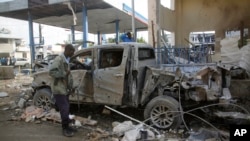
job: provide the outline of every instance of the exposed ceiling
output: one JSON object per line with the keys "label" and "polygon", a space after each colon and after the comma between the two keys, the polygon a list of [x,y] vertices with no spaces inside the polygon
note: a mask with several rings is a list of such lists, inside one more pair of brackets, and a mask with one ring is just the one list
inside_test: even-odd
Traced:
{"label": "exposed ceiling", "polygon": [[[77,18],[75,28],[78,31],[82,31],[82,6],[83,2],[87,8],[88,22],[88,27],[89,33],[94,33],[95,35],[98,31],[101,33],[106,34],[111,33],[115,33],[115,21],[118,20],[120,21],[119,26],[120,32],[127,31],[131,31],[131,16],[123,11],[119,10],[120,9],[115,8],[102,0],[70,0],[70,4]],[[68,2],[61,2],[52,4],[48,4],[50,0],[28,0],[28,7],[24,9],[12,10],[7,10],[3,12],[0,12],[0,16],[8,17],[18,19],[24,20],[28,20],[28,10],[32,14],[33,22],[49,25],[65,28],[70,28],[74,23],[74,19],[72,11],[69,7]],[[147,23],[144,23],[140,20],[135,19],[135,27],[139,30],[147,30]],[[0,8],[1,5],[11,3],[10,1],[5,3],[0,3]]]}

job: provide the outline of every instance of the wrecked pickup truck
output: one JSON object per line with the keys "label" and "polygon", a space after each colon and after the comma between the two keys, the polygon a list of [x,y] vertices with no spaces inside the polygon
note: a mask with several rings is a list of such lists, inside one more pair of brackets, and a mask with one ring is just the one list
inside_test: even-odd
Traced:
{"label": "wrecked pickup truck", "polygon": [[[228,84],[230,77],[227,70],[215,64],[205,65],[190,65],[197,70],[190,69],[188,74],[179,67],[157,65],[154,48],[146,44],[134,43],[123,43],[121,44],[104,45],[87,48],[77,51],[71,59],[71,74],[73,75],[75,92],[69,98],[72,103],[88,104],[92,103],[105,105],[122,106],[127,106],[136,108],[140,107],[144,108],[144,118],[156,127],[162,129],[177,128],[182,122],[180,111],[191,103],[191,105],[204,105],[208,103],[218,102],[219,99],[230,99],[230,93],[222,92],[227,90]],[[45,109],[49,109],[53,105],[52,94],[50,88],[52,81],[47,71],[35,72],[32,86],[34,90],[34,104]]]}

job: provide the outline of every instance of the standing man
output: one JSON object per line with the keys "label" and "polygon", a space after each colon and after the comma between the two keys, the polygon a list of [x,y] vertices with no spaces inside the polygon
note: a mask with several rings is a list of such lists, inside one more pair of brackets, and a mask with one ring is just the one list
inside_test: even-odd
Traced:
{"label": "standing man", "polygon": [[124,42],[135,42],[133,38],[132,37],[131,33],[129,32],[125,33],[127,34],[122,34],[121,36],[121,40]]}
{"label": "standing man", "polygon": [[69,95],[72,90],[73,82],[72,76],[70,73],[70,69],[69,64],[70,58],[74,53],[75,49],[74,48],[71,44],[69,44],[65,46],[65,48],[64,53],[61,54],[55,58],[55,59],[49,68],[49,72],[50,76],[54,79],[51,86],[54,97],[56,102],[56,104],[59,109],[62,121],[61,120],[63,135],[69,137],[73,136],[75,131],[77,130],[69,126],[70,121],[69,116],[69,111],[70,107],[69,100]]}

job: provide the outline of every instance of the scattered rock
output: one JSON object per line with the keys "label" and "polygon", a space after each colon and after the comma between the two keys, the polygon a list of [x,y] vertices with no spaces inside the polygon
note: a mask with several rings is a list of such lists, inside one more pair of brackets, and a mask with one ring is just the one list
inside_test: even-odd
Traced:
{"label": "scattered rock", "polygon": [[82,125],[80,121],[79,120],[75,120],[74,125],[74,126],[79,127],[83,126]]}
{"label": "scattered rock", "polygon": [[111,114],[111,111],[105,108],[104,108],[102,112],[102,114],[109,115]]}
{"label": "scattered rock", "polygon": [[34,106],[30,106],[26,108],[24,112],[21,116],[22,119],[25,119],[26,122],[30,122],[35,120],[36,117],[39,117],[40,118],[44,116],[45,114],[44,115],[44,110],[42,108],[38,108]]}
{"label": "scattered rock", "polygon": [[0,102],[0,107],[7,105],[7,103],[5,102]]}
{"label": "scattered rock", "polygon": [[10,108],[6,107],[2,109],[3,111],[10,110],[8,109]]}
{"label": "scattered rock", "polygon": [[9,107],[10,109],[14,109],[18,107],[15,101],[10,101],[9,103]]}
{"label": "scattered rock", "polygon": [[114,126],[113,131],[113,133],[119,136],[121,136],[127,131],[131,130],[135,127],[132,122],[133,121],[124,121],[124,122],[117,124],[119,125]]}
{"label": "scattered rock", "polygon": [[89,125],[93,126],[97,124],[97,121],[93,120],[92,120],[90,116],[87,118],[77,116],[76,115],[75,120],[79,120],[83,125]]}
{"label": "scattered rock", "polygon": [[26,100],[22,98],[21,97],[18,103],[18,107],[23,108],[24,108],[24,107]]}
{"label": "scattered rock", "polygon": [[3,97],[8,97],[8,93],[4,92],[0,92],[0,98]]}

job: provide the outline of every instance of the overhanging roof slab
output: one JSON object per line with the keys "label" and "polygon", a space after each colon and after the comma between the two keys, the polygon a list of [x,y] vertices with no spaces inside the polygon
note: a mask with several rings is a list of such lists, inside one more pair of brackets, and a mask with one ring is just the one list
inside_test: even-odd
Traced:
{"label": "overhanging roof slab", "polygon": [[[65,28],[70,28],[73,24],[73,13],[68,6],[69,1],[76,15],[77,19],[75,27],[75,30],[82,31],[82,4],[84,4],[88,10],[88,29],[89,33],[94,33],[95,35],[98,31],[101,33],[106,34],[111,33],[115,33],[115,21],[118,20],[120,21],[119,27],[121,32],[131,30],[131,26],[132,22],[131,20],[131,16],[124,12],[118,9],[113,7],[107,3],[102,0],[14,0],[4,3],[0,3],[0,16],[8,17],[17,19],[26,20],[28,19],[28,10],[32,15],[33,21],[38,23],[60,27]],[[144,23],[136,19],[135,22],[135,28],[142,30],[147,30],[147,23]],[[18,2],[22,7],[16,8]],[[2,7],[7,7],[9,8],[2,9]]]}

